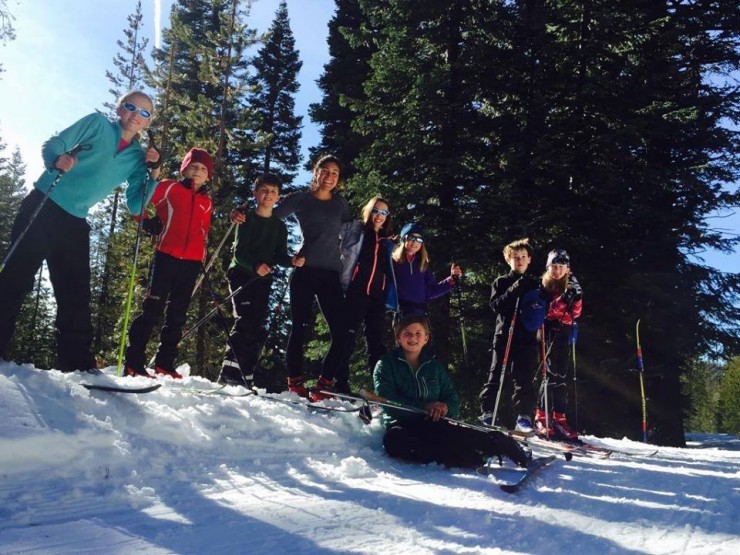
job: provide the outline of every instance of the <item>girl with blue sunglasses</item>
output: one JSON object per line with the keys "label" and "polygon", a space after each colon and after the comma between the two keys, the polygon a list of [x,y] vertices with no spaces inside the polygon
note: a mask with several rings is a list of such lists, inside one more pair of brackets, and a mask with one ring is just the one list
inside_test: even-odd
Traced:
{"label": "girl with blue sunglasses", "polygon": [[127,183],[126,193],[128,209],[138,215],[154,191],[160,169],[147,170],[147,163],[158,163],[159,153],[153,148],[145,149],[138,143],[138,136],[150,125],[153,108],[152,98],[140,91],[126,93],[118,102],[116,112],[118,119],[114,122],[98,112],[89,114],[45,142],[41,150],[46,169],[22,203],[11,232],[12,256],[8,256],[0,275],[0,355],[7,359],[7,351],[24,298],[32,290],[37,270],[46,260],[57,303],[57,346],[59,369],[63,371],[96,371],[96,360],[91,351],[93,336],[90,305],[89,225],[86,220],[89,210],[123,183]]}

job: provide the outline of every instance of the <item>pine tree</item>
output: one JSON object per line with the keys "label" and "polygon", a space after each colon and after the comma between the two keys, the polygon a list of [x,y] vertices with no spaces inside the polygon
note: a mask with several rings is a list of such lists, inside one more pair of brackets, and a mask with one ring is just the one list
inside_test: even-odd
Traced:
{"label": "pine tree", "polygon": [[6,146],[0,139],[0,252],[6,253],[10,245],[10,236],[12,224],[19,209],[21,202],[25,196],[25,167],[18,147],[14,151],[10,160],[2,156]]}
{"label": "pine tree", "polygon": [[[15,31],[12,23],[13,23],[14,18],[7,5],[7,0],[0,0],[0,44],[4,44],[15,39]],[[4,71],[1,63],[0,65],[0,75]]]}
{"label": "pine tree", "polygon": [[[148,79],[158,94],[162,142],[168,154],[163,175],[175,174],[183,155],[190,147],[199,146],[214,154],[215,170],[211,182],[211,192],[214,202],[213,222],[210,234],[212,244],[218,244],[230,228],[228,217],[235,198],[247,198],[250,184],[242,178],[242,168],[251,162],[241,154],[254,151],[254,146],[240,129],[240,123],[249,120],[252,112],[246,107],[245,92],[241,84],[246,80],[247,62],[244,51],[255,42],[255,32],[245,25],[246,14],[238,0],[206,2],[201,0],[181,0],[173,6],[170,18],[170,28],[163,31],[163,48],[154,52],[155,67],[149,71]],[[194,338],[182,344],[181,359],[196,363],[194,373],[215,379],[220,366],[221,346],[214,338],[224,336],[220,325],[216,319],[200,328]],[[212,301],[208,286],[203,286],[191,306],[192,322],[205,315]],[[216,264],[208,277],[215,294],[223,290],[224,276],[223,265]],[[228,252],[221,252],[222,262],[228,258]]]}
{"label": "pine tree", "polygon": [[259,123],[253,131],[256,143],[260,137],[263,142],[256,154],[258,167],[251,173],[276,173],[287,187],[296,176],[301,157],[299,149],[302,117],[295,115],[295,96],[299,89],[297,77],[302,65],[295,47],[295,40],[291,29],[286,2],[283,0],[280,4],[262,47],[251,61],[255,71],[247,81],[253,92],[248,97],[248,104],[252,111],[259,115]]}
{"label": "pine tree", "polygon": [[[122,307],[125,302],[129,271],[128,267],[133,249],[135,225],[131,225],[131,216],[121,204],[122,187],[118,187],[114,192],[113,196],[103,201],[92,217],[91,236],[91,283],[94,303],[92,308],[94,328],[93,351],[111,365],[116,358],[120,339]],[[111,84],[110,92],[114,101],[104,103],[111,118],[115,120],[116,101],[126,92],[137,89],[143,89],[143,77],[146,68],[143,55],[148,45],[148,39],[143,36],[143,16],[140,0],[133,13],[127,17],[128,27],[123,30],[125,40],[117,40],[119,51],[112,60],[117,72],[106,71],[106,76]],[[141,264],[146,268],[149,263],[148,251],[143,250]]]}
{"label": "pine tree", "polygon": [[360,0],[336,0],[336,11],[329,23],[329,31],[328,40],[330,60],[324,67],[324,72],[317,82],[324,96],[321,102],[312,104],[309,108],[310,119],[322,127],[321,140],[318,146],[310,148],[311,155],[306,167],[310,170],[315,160],[324,154],[330,153],[339,157],[343,164],[343,179],[349,179],[355,174],[354,161],[372,140],[353,129],[352,122],[355,116],[354,103],[366,101],[366,95],[362,87],[369,74],[369,61],[375,49],[369,18],[365,16],[360,6]]}

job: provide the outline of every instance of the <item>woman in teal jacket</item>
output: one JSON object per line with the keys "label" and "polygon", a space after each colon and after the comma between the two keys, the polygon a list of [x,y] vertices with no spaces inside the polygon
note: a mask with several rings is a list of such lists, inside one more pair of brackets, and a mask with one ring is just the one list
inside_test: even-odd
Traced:
{"label": "woman in teal jacket", "polygon": [[[23,300],[33,287],[35,276],[45,259],[57,304],[57,345],[59,369],[63,371],[95,370],[96,362],[91,350],[93,331],[90,312],[89,226],[85,219],[90,209],[125,181],[128,207],[131,212],[139,214],[153,192],[159,172],[158,167],[149,174],[145,164],[159,161],[159,154],[153,147],[145,152],[136,137],[150,125],[154,105],[149,96],[137,90],[122,96],[117,106],[118,121],[112,122],[99,113],[89,114],[43,144],[42,155],[47,171],[34,183],[34,188],[22,202],[11,231],[11,245],[22,237],[0,273],[0,356],[7,358],[6,353]],[[31,223],[31,217],[40,205],[40,210]]]}
{"label": "woman in teal jacket", "polygon": [[426,411],[426,415],[384,407],[383,420],[387,430],[384,439],[384,448],[389,456],[425,464],[436,462],[449,467],[479,467],[490,457],[505,456],[520,466],[527,466],[528,456],[515,440],[500,432],[474,429],[452,423],[446,419],[459,417],[460,404],[457,392],[443,365],[424,348],[430,340],[430,331],[425,315],[411,314],[401,319],[394,329],[395,335],[399,348],[383,356],[377,364],[374,373],[374,384],[377,395],[388,400]]}

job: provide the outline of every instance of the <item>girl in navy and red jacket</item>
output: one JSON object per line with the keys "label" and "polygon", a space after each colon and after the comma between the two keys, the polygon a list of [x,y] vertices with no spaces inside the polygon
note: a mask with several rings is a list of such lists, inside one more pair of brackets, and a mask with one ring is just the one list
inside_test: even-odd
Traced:
{"label": "girl in navy and red jacket", "polygon": [[391,219],[388,201],[378,196],[373,196],[362,209],[362,220],[351,222],[343,234],[342,249],[342,268],[340,279],[343,288],[346,292],[346,310],[348,330],[347,348],[336,376],[335,391],[349,393],[349,361],[355,347],[358,329],[364,324],[367,351],[368,369],[371,377],[376,363],[386,351],[383,341],[385,313],[385,296],[392,279],[390,254],[393,246],[391,238]]}
{"label": "girl in navy and red jacket", "polygon": [[549,304],[545,322],[540,331],[541,348],[548,374],[548,391],[542,393],[551,396],[551,403],[548,408],[551,414],[546,413],[544,405],[544,396],[540,400],[535,415],[535,431],[542,436],[576,441],[578,437],[577,431],[569,425],[566,413],[568,408],[567,395],[570,340],[575,324],[575,320],[582,314],[583,294],[581,286],[571,272],[569,255],[564,249],[554,249],[548,255],[545,272],[542,277],[542,287],[548,296]]}
{"label": "girl in navy and red jacket", "polygon": [[144,227],[151,231],[156,230],[158,237],[152,273],[142,312],[131,324],[128,335],[129,343],[126,353],[125,375],[130,376],[142,375],[151,377],[145,369],[145,348],[154,327],[166,309],[165,323],[161,330],[159,347],[155,361],[155,373],[182,379],[175,369],[177,350],[195,282],[206,254],[206,241],[211,222],[213,208],[210,196],[205,185],[213,173],[213,158],[204,150],[194,147],[185,156],[179,169],[184,178],[180,181],[172,179],[159,182],[151,199],[157,216],[145,221]]}

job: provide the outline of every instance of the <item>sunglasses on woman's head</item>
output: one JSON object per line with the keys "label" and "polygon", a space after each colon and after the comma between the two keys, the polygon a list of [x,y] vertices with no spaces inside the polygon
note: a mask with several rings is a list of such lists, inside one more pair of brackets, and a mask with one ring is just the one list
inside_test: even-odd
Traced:
{"label": "sunglasses on woman's head", "polygon": [[423,244],[424,242],[423,238],[419,236],[415,236],[407,235],[404,239],[409,242],[416,242],[420,244]]}
{"label": "sunglasses on woman's head", "polygon": [[139,108],[135,105],[129,102],[124,102],[122,105],[123,108],[128,111],[133,113],[138,112],[143,118],[147,119],[151,118],[151,112],[143,108]]}
{"label": "sunglasses on woman's head", "polygon": [[385,217],[386,217],[390,214],[389,210],[388,210],[373,208],[372,210],[372,214],[377,215],[381,215]]}

